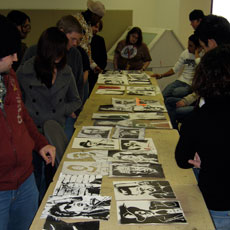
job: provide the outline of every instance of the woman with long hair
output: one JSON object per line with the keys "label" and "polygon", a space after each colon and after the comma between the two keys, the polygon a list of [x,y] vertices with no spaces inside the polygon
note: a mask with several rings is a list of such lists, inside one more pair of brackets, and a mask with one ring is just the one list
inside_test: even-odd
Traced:
{"label": "woman with long hair", "polygon": [[152,60],[147,46],[144,42],[143,44],[142,32],[140,28],[138,27],[133,27],[128,33],[125,40],[120,41],[117,46],[115,50],[114,59],[114,69],[125,70],[146,70],[146,69],[149,65]]}

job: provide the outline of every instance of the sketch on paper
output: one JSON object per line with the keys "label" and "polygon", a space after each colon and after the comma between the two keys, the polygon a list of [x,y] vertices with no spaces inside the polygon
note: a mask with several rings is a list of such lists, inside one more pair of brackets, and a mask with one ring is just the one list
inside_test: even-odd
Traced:
{"label": "sketch on paper", "polygon": [[163,113],[155,112],[151,112],[147,113],[129,113],[129,118],[132,120],[143,120],[145,119],[152,120],[156,119],[154,120],[166,120],[166,118],[164,114]]}
{"label": "sketch on paper", "polygon": [[101,119],[108,120],[120,120],[129,119],[129,115],[128,114],[124,114],[120,113],[121,114],[112,113],[114,114],[110,113],[93,113],[92,119],[96,119],[103,120]]}
{"label": "sketch on paper", "polygon": [[187,223],[182,209],[178,201],[117,201],[117,211],[118,219],[120,224],[141,224],[139,225],[148,224],[183,224]]}
{"label": "sketch on paper", "polygon": [[150,180],[152,181],[121,181],[113,182],[114,186],[114,191],[116,200],[142,200],[161,199],[174,199],[176,198],[171,186],[170,185],[168,181],[156,181]]}
{"label": "sketch on paper", "polygon": [[128,140],[120,139],[120,145],[122,150],[144,150],[144,151],[148,150],[152,150],[156,151],[156,148],[153,142],[152,138],[146,138],[143,140],[138,140],[140,139],[132,140]]}
{"label": "sketch on paper", "polygon": [[107,196],[49,196],[48,200],[42,213],[41,218],[45,218],[49,215],[60,218],[66,217],[67,218],[73,218],[77,219],[78,218],[95,219],[108,220],[110,215],[110,213],[111,197]]}
{"label": "sketch on paper", "polygon": [[108,161],[111,162],[120,162],[139,163],[153,163],[157,164],[159,163],[158,160],[157,152],[155,151],[131,151],[113,150],[109,150],[108,153]]}
{"label": "sketch on paper", "polygon": [[144,163],[126,163],[122,162],[124,163],[111,163],[110,165],[110,169],[109,176],[112,177],[147,177],[164,178],[164,175],[162,167],[160,164]]}
{"label": "sketch on paper", "polygon": [[72,148],[85,149],[99,149],[103,150],[112,149],[119,149],[119,143],[117,139],[113,139],[99,138],[74,138],[73,145],[72,143]]}
{"label": "sketch on paper", "polygon": [[46,219],[46,221],[43,227],[43,230],[99,230],[100,222],[98,221],[77,222],[73,223],[68,223],[64,221],[60,220],[59,219],[49,215]]}
{"label": "sketch on paper", "polygon": [[66,174],[81,175],[108,175],[108,163],[103,161],[99,162],[80,162],[66,161],[63,163],[62,172],[62,173]]}
{"label": "sketch on paper", "polygon": [[79,132],[77,136],[77,137],[82,138],[80,137],[95,138],[109,138],[109,137],[111,133],[112,127],[104,126],[97,127],[93,126],[83,126],[81,130]]}
{"label": "sketch on paper", "polygon": [[112,137],[113,138],[118,139],[116,138],[125,139],[144,139],[145,135],[145,129],[143,128],[136,128],[120,127],[116,127],[114,133]]}
{"label": "sketch on paper", "polygon": [[53,195],[58,196],[74,195],[77,196],[91,196],[98,195],[100,194],[102,179],[102,175],[76,175],[66,174],[60,173],[59,177],[54,190]]}
{"label": "sketch on paper", "polygon": [[90,150],[92,151],[82,152],[75,152],[69,153],[66,155],[67,159],[79,161],[107,161],[108,159],[108,151],[106,150]]}
{"label": "sketch on paper", "polygon": [[100,105],[99,107],[99,111],[115,111],[128,112],[132,112],[133,108],[132,110],[132,107],[126,107],[118,106],[114,107],[113,105]]}

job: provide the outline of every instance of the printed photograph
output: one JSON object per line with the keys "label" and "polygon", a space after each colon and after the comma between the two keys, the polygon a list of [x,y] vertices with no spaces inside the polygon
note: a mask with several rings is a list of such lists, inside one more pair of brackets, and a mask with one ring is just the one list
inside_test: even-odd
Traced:
{"label": "printed photograph", "polygon": [[166,120],[166,118],[164,114],[160,112],[161,113],[157,112],[141,113],[137,113],[137,112],[135,113],[129,113],[129,118],[133,120],[139,120],[137,119],[141,120],[145,119],[152,120]]}
{"label": "printed photograph", "polygon": [[162,167],[160,164],[142,163],[111,163],[109,167],[110,167],[109,176],[112,177],[147,177],[164,178],[164,175]]}
{"label": "printed photograph", "polygon": [[138,74],[132,73],[134,74],[128,74],[128,81],[130,85],[133,84],[151,84],[150,78],[146,73],[142,73]]}
{"label": "printed photograph", "polygon": [[109,138],[111,133],[112,127],[107,127],[109,126],[104,127],[102,126],[98,127],[92,126],[83,126],[81,130],[79,132],[77,136],[77,137],[82,138],[80,137],[95,138]]}
{"label": "printed photograph", "polygon": [[114,186],[114,191],[116,200],[143,200],[162,199],[174,199],[176,198],[174,193],[168,181],[154,181],[150,180],[152,181],[133,181],[113,182]]}
{"label": "printed photograph", "polygon": [[41,218],[46,218],[50,215],[55,217],[62,218],[64,217],[67,218],[81,219],[84,218],[89,219],[108,220],[110,215],[110,213],[111,197],[107,196],[49,196],[48,200],[42,213]]}
{"label": "printed photograph", "polygon": [[92,119],[96,119],[103,120],[101,119],[108,120],[122,120],[129,119],[129,115],[127,114],[120,114],[122,113],[118,114],[114,113],[115,114],[109,113],[93,113]]}
{"label": "printed photograph", "polygon": [[178,201],[117,201],[117,212],[119,220],[118,220],[120,224],[186,224],[187,222],[184,215],[183,211]]}
{"label": "printed photograph", "polygon": [[[95,126],[112,126],[113,127],[117,125],[117,123],[121,121],[122,120],[95,120],[93,124]],[[123,121],[125,121],[124,119]]]}
{"label": "printed photograph", "polygon": [[128,86],[127,89],[127,94],[132,95],[139,95],[154,96],[156,95],[156,88],[153,86],[148,86],[138,87],[132,86]]}
{"label": "printed photograph", "polygon": [[99,111],[115,111],[128,112],[132,112],[133,110],[133,108],[131,107],[120,106],[116,106],[116,107],[112,105],[100,105],[99,107]]}
{"label": "printed photograph", "polygon": [[146,138],[143,140],[138,140],[140,139],[132,140],[127,140],[121,139],[120,141],[120,145],[122,150],[145,150],[143,151],[151,150],[156,151],[156,148],[153,142],[152,138]]}

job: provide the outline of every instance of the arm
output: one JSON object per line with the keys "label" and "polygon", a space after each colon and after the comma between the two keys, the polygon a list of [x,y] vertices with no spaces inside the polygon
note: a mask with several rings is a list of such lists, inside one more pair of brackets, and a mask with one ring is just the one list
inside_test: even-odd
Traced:
{"label": "arm", "polygon": [[153,77],[157,77],[155,78],[160,79],[164,77],[168,77],[176,73],[173,71],[175,70],[171,69],[170,70],[162,74],[154,74],[150,76]]}
{"label": "arm", "polygon": [[114,69],[117,70],[118,68],[117,60],[119,55],[116,53],[115,52],[113,61]]}
{"label": "arm", "polygon": [[144,62],[142,69],[144,72],[146,70],[150,63],[150,61],[146,61],[148,62]]}

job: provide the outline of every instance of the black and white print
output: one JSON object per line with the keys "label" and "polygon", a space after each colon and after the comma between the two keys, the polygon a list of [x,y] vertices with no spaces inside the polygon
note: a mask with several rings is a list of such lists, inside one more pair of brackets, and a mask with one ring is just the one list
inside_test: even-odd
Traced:
{"label": "black and white print", "polygon": [[142,163],[111,163],[109,167],[110,167],[109,177],[147,177],[164,178],[164,175],[162,167],[160,164]]}
{"label": "black and white print", "polygon": [[119,139],[117,138],[122,139],[144,139],[145,135],[145,129],[143,128],[132,128],[120,127],[116,127],[113,135],[112,138]]}
{"label": "black and white print", "polygon": [[112,105],[100,105],[99,107],[99,111],[113,111],[128,112],[132,112],[133,110],[133,108],[132,107],[116,106],[116,107]]}
{"label": "black and white print", "polygon": [[81,130],[79,132],[77,136],[78,137],[97,138],[109,138],[111,133],[112,127],[104,126],[97,127],[93,126],[83,126]]}
{"label": "black and white print", "polygon": [[132,140],[128,140],[120,139],[120,145],[122,150],[142,150],[147,151],[152,150],[156,151],[156,148],[153,142],[152,138],[146,138],[143,140],[138,140],[140,139]]}
{"label": "black and white print", "polygon": [[117,211],[120,224],[141,224],[139,225],[148,224],[183,224],[187,223],[182,209],[178,201],[117,201]]}
{"label": "black and white print", "polygon": [[132,95],[140,95],[151,96],[155,96],[156,94],[156,88],[153,86],[138,87],[132,86],[128,86],[127,89],[127,94]]}
{"label": "black and white print", "polygon": [[127,114],[121,114],[123,113],[118,114],[114,113],[115,114],[109,113],[93,113],[92,119],[107,120],[122,120],[129,119],[129,115]]}
{"label": "black and white print", "polygon": [[98,84],[113,85],[128,85],[128,80],[127,75],[121,74],[99,74],[97,82]]}
{"label": "black and white print", "polygon": [[150,180],[152,181],[125,181],[113,182],[114,186],[114,191],[116,199],[117,200],[141,200],[162,199],[174,199],[176,198],[174,193],[168,181],[156,181]]}
{"label": "black and white print", "polygon": [[155,112],[143,113],[139,113],[135,112],[137,113],[129,113],[129,116],[131,120],[146,120],[144,119],[151,120],[166,120],[166,118],[164,114],[160,112]]}
{"label": "black and white print", "polygon": [[100,194],[102,179],[102,175],[77,175],[65,174],[61,173],[56,184],[53,195],[58,196],[74,195],[77,196],[91,196],[98,195]]}
{"label": "black and white print", "polygon": [[[117,123],[121,121],[122,120],[95,120],[93,124],[95,126],[112,126],[113,127],[117,125]],[[124,121],[123,119],[122,121]]]}
{"label": "black and white print", "polygon": [[69,218],[80,219],[84,218],[89,219],[95,219],[108,220],[110,215],[110,213],[111,197],[107,196],[49,196],[48,200],[42,213],[41,218],[45,218],[49,215],[60,218],[65,218],[63,217]]}
{"label": "black and white print", "polygon": [[109,150],[108,153],[108,161],[111,162],[119,162],[138,163],[153,163],[158,164],[158,156],[156,151],[131,151],[113,150]]}
{"label": "black and white print", "polygon": [[129,84],[143,84],[143,85],[147,84],[151,84],[150,77],[145,73],[138,73],[140,74],[130,73],[132,74],[128,74],[128,80]]}

